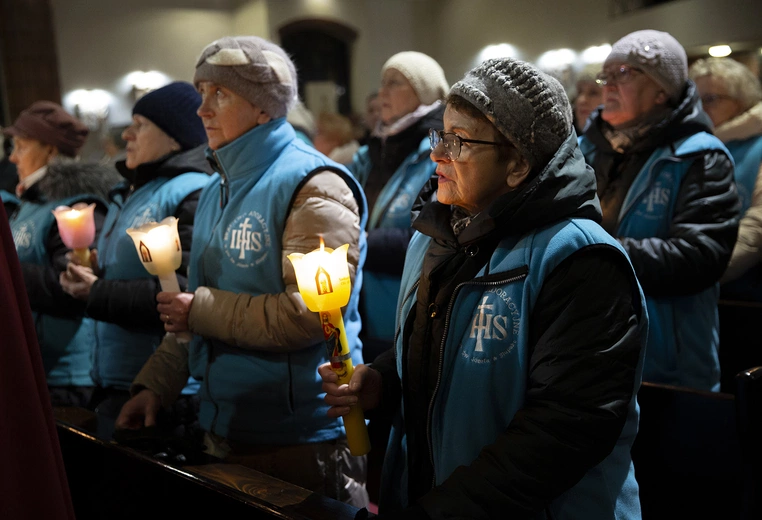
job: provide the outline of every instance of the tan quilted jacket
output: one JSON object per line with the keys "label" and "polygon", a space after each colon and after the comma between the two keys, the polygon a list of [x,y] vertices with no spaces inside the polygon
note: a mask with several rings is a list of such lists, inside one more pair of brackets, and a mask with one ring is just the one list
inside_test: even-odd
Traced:
{"label": "tan quilted jacket", "polygon": [[[192,332],[205,337],[210,337],[241,348],[273,352],[293,351],[313,345],[322,339],[322,330],[316,314],[308,310],[298,291],[293,267],[286,256],[294,252],[307,253],[317,248],[321,233],[327,247],[336,248],[346,243],[351,244],[347,255],[353,282],[359,256],[360,218],[357,203],[352,192],[343,179],[333,172],[326,171],[315,175],[305,184],[296,196],[285,226],[282,243],[282,272],[286,289],[283,293],[254,296],[243,293],[236,293],[203,286],[196,289],[189,317],[189,326]],[[167,334],[164,340],[134,380],[131,390],[133,394],[144,388],[151,389],[159,395],[164,406],[170,405],[179,395],[189,376],[187,344],[175,341],[174,334]]]}
{"label": "tan quilted jacket", "polygon": [[[732,254],[730,262],[723,276],[721,283],[735,280],[762,260],[762,165],[759,165],[759,171],[752,196],[751,205],[742,218],[739,225],[738,238]],[[762,101],[739,116],[717,127],[714,134],[724,142],[747,139],[756,135],[762,135]]]}

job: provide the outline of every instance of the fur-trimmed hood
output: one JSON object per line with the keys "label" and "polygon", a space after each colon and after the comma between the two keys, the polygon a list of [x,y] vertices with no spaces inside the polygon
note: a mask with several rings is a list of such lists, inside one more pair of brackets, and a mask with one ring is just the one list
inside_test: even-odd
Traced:
{"label": "fur-trimmed hood", "polygon": [[715,129],[715,135],[725,143],[736,140],[745,140],[755,136],[762,135],[762,101],[751,107],[751,108],[734,118],[722,124]]}
{"label": "fur-trimmed hood", "polygon": [[82,163],[74,161],[54,161],[49,164],[46,175],[33,185],[22,195],[22,199],[39,199],[47,201],[59,200],[81,194],[92,194],[107,200],[109,191],[116,183],[124,180],[113,168],[93,163]]}

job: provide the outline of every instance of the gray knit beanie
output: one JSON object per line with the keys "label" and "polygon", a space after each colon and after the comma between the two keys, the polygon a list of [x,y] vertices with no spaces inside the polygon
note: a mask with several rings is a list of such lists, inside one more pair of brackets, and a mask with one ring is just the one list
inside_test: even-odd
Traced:
{"label": "gray knit beanie", "polygon": [[680,98],[686,85],[688,77],[687,55],[681,44],[669,33],[653,30],[640,30],[629,34],[620,39],[613,45],[612,50],[604,62],[604,67],[616,63],[625,63],[641,70],[663,88],[673,102]]}
{"label": "gray knit beanie", "polygon": [[545,167],[568,137],[572,129],[572,111],[565,90],[558,81],[528,63],[510,58],[489,59],[468,72],[462,80],[453,85],[450,94],[462,97],[479,109],[519,150],[535,171]]}
{"label": "gray knit beanie", "polygon": [[422,105],[430,105],[439,100],[444,100],[448,93],[449,86],[442,68],[434,59],[423,53],[412,51],[405,51],[396,54],[389,58],[382,68],[381,75],[388,69],[394,69],[402,73],[412,86]]}
{"label": "gray knit beanie", "polygon": [[211,43],[203,50],[197,64],[193,82],[197,88],[200,81],[211,81],[227,88],[241,96],[273,118],[285,117],[297,100],[297,77],[294,64],[282,48],[264,39],[253,36],[223,37]]}

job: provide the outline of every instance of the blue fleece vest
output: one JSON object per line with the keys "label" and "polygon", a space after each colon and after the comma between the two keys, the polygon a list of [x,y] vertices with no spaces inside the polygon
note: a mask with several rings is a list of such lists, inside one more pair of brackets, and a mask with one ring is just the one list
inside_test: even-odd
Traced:
{"label": "blue fleece vest", "polygon": [[[524,404],[529,356],[528,323],[545,277],[571,254],[589,245],[606,244],[626,254],[619,244],[594,222],[582,218],[559,222],[521,237],[508,237],[501,242],[489,262],[489,281],[479,281],[486,272],[484,268],[473,280],[460,286],[453,295],[445,329],[447,333],[441,350],[442,370],[433,405],[430,432],[436,485],[441,484],[458,466],[472,464],[484,446],[494,443]],[[585,475],[579,483],[556,499],[549,508],[555,519],[592,519],[640,519],[640,512],[637,486],[629,452],[637,432],[638,410],[635,395],[641,381],[637,376],[625,426],[612,453]],[[384,467],[384,486],[380,499],[399,506],[407,503],[407,459],[405,435],[399,415],[393,427]],[[417,283],[431,239],[417,232],[410,244],[400,293],[398,330],[402,327],[415,304]],[[402,375],[403,339],[399,333],[395,345],[398,374]],[[638,325],[644,333],[647,326],[645,303],[641,292],[642,311]],[[646,333],[637,374],[642,366]]]}
{"label": "blue fleece vest", "polygon": [[[33,311],[37,335],[48,385],[53,386],[89,386],[93,384],[90,375],[93,339],[91,319],[84,317],[75,319],[58,317]],[[52,210],[61,205],[71,206],[78,202],[92,203],[97,202],[105,203],[97,197],[88,195],[78,195],[66,199],[42,203],[23,202],[10,225],[19,259],[22,263],[44,266],[50,265],[46,241],[52,226],[57,225]]]}
{"label": "blue fleece vest", "polygon": [[[126,230],[151,221],[159,221],[175,214],[180,203],[191,193],[202,188],[211,178],[204,173],[185,173],[170,179],[162,177],[151,180],[130,195],[121,209],[113,205],[108,215],[98,242],[99,260],[104,280],[131,280],[151,277],[140,261],[131,238],[127,235]],[[155,334],[127,329],[113,323],[93,320],[95,342],[93,360],[92,379],[99,386],[128,390],[134,378],[161,341],[164,334]]]}
{"label": "blue fleece vest", "polygon": [[[751,205],[754,188],[762,161],[762,136],[755,136],[745,140],[728,142],[726,145],[735,162],[735,178],[742,204],[742,214],[745,214]],[[751,268],[738,279],[722,285],[722,297],[746,301],[762,302],[762,265],[758,264]]]}
{"label": "blue fleece vest", "polygon": [[[282,270],[282,238],[293,194],[312,171],[329,168],[341,175],[356,195],[361,214],[360,225],[364,228],[367,217],[365,199],[358,184],[345,169],[296,139],[293,128],[281,117],[253,129],[217,151],[215,155],[229,190],[229,200],[220,199],[226,192],[220,173],[215,175],[202,193],[196,213],[189,279],[189,291],[204,286],[256,296],[282,293],[285,289]],[[267,352],[238,348],[213,339],[194,336],[190,349],[189,361],[192,377],[203,381],[199,394],[201,399],[199,421],[204,429],[235,441],[257,444],[293,444],[324,441],[344,435],[341,421],[327,417],[317,367],[327,360],[324,343],[288,353]],[[343,317],[354,364],[362,363],[361,344],[358,338],[360,324],[357,303],[363,275],[358,267],[350,300]],[[360,266],[364,263],[366,244],[361,233]]]}
{"label": "blue fleece vest", "polygon": [[[20,204],[20,200],[14,195],[6,191],[0,189],[0,201],[5,205],[11,205],[17,208]],[[8,216],[10,220],[11,215],[9,212]]]}
{"label": "blue fleece vest", "polygon": [[[401,164],[381,191],[372,210],[368,229],[385,228],[409,228],[411,224],[411,212],[413,204],[422,187],[435,172],[437,164],[430,160],[430,144],[427,136],[420,143],[418,149],[411,153]],[[366,271],[364,275],[364,282],[361,296],[364,301],[373,301],[372,312],[366,312],[362,319],[366,337],[391,342],[394,336],[395,306],[400,287],[400,277],[382,273]],[[365,146],[358,152],[353,167],[353,173],[360,179],[366,179],[372,165],[367,157],[369,148]]]}
{"label": "blue fleece vest", "polygon": [[[718,334],[719,322],[717,307],[719,283],[693,295],[659,298],[646,295],[649,319],[649,340],[643,375],[644,380],[719,392],[720,371],[718,353],[719,338]],[[659,148],[654,152],[633,181],[622,205],[616,236],[643,239],[654,237],[668,238],[680,186],[697,153],[715,150],[730,155],[720,140],[704,131],[675,143],[675,153],[668,147]],[[595,150],[591,143],[583,136],[580,140],[580,146],[589,165],[594,163]]]}

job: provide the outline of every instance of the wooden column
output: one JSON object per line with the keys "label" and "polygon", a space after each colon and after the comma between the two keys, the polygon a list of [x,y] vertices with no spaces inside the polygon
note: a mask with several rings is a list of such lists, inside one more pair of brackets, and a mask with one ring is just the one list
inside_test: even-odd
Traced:
{"label": "wooden column", "polygon": [[52,12],[50,0],[0,0],[0,125],[8,125],[25,108],[36,100],[48,100],[60,103],[61,99],[56,46]]}

